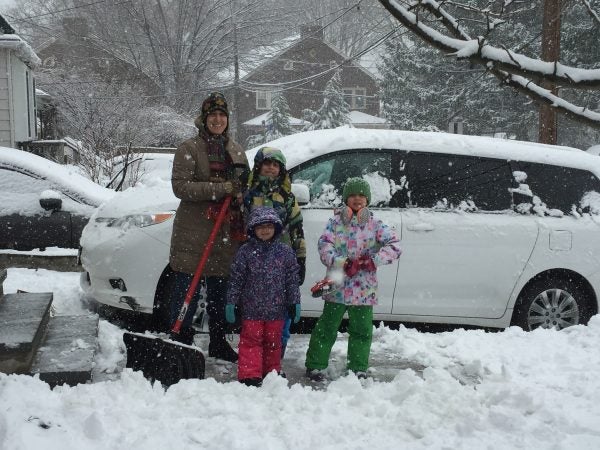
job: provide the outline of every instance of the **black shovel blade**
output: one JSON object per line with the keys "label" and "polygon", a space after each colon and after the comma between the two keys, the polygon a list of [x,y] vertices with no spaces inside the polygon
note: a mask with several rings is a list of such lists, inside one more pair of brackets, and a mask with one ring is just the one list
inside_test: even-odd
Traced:
{"label": "black shovel blade", "polygon": [[123,338],[127,351],[127,358],[126,367],[143,373],[145,378],[153,382],[158,380],[166,387],[176,383],[182,379],[203,379],[205,375],[205,358],[201,351],[192,347],[172,341],[167,341],[154,336],[129,332],[125,332]]}

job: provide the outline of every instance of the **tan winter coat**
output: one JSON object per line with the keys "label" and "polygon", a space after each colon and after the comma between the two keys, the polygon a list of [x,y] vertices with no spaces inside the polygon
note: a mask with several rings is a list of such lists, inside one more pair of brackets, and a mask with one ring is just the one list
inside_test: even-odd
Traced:
{"label": "tan winter coat", "polygon": [[[174,193],[181,201],[176,213],[171,241],[170,258],[170,265],[173,270],[193,274],[196,269],[206,242],[215,222],[208,219],[206,213],[209,206],[224,197],[225,191],[221,182],[209,182],[209,166],[206,142],[199,136],[183,142],[177,149],[174,158],[172,177],[172,186]],[[218,234],[203,273],[206,276],[228,276],[231,263],[240,243],[229,239],[229,226],[227,219]],[[230,139],[226,146],[234,164],[248,165],[247,159],[241,146]]]}

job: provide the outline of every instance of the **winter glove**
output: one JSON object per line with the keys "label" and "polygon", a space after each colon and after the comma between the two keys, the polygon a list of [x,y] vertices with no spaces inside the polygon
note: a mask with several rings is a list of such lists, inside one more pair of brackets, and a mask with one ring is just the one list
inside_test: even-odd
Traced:
{"label": "winter glove", "polygon": [[227,304],[225,308],[225,312],[226,320],[227,322],[232,324],[235,323],[235,305],[233,304]]}
{"label": "winter glove", "polygon": [[226,181],[222,183],[222,185],[225,195],[231,195],[234,193],[235,189],[235,188],[234,184],[230,181]]}
{"label": "winter glove", "polygon": [[364,254],[366,255],[361,255],[359,258],[359,264],[361,269],[368,272],[374,272],[376,271],[376,267],[374,262],[371,256]]}
{"label": "winter glove", "polygon": [[344,264],[343,268],[346,275],[350,278],[351,278],[357,274],[360,268],[360,264],[358,260],[347,258]]}
{"label": "winter glove", "polygon": [[304,282],[305,280],[306,268],[306,258],[302,257],[296,259],[299,266],[299,283],[300,287]]}

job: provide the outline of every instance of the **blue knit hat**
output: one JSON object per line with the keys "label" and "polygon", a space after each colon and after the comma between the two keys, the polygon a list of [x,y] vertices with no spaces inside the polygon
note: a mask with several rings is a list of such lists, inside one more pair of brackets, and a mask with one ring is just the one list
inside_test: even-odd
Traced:
{"label": "blue knit hat", "polygon": [[260,206],[253,209],[250,213],[247,225],[247,234],[251,237],[256,237],[254,230],[255,227],[262,224],[271,223],[275,225],[275,232],[274,237],[278,236],[283,231],[283,226],[278,214],[273,208],[269,207]]}

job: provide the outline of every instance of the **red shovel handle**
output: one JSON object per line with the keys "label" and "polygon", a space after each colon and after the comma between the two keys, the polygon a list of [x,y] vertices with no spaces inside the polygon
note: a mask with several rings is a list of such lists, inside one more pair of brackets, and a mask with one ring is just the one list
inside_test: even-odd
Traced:
{"label": "red shovel handle", "polygon": [[190,303],[195,292],[208,258],[212,249],[217,234],[225,218],[227,211],[232,200],[232,196],[227,196],[224,201],[221,207],[212,230],[206,243],[199,263],[196,269],[186,295],[184,302],[177,318],[172,327],[171,332],[175,334],[179,334],[182,324],[187,312]]}

